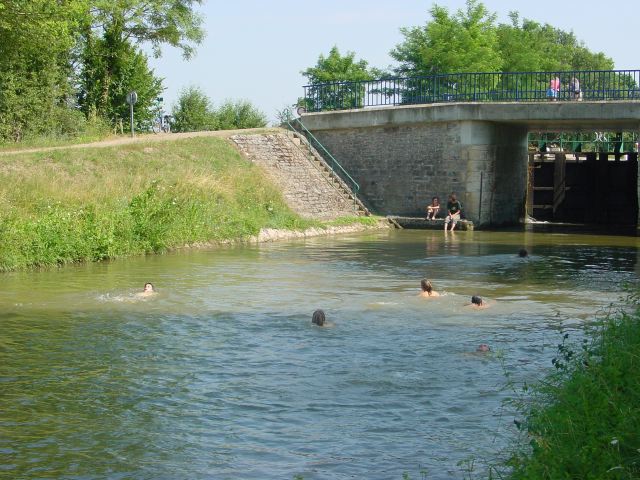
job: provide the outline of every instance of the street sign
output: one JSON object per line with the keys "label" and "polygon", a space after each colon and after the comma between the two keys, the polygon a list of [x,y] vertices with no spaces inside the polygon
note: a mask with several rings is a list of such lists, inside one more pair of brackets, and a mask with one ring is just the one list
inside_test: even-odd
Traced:
{"label": "street sign", "polygon": [[133,105],[137,102],[138,98],[137,93],[134,91],[132,91],[127,94],[126,100],[129,105]]}

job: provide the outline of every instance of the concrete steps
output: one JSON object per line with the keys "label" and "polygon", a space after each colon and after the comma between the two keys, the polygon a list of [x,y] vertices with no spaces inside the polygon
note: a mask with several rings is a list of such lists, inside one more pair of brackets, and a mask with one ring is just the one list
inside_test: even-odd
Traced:
{"label": "concrete steps", "polygon": [[324,220],[328,220],[345,216],[364,215],[369,214],[351,193],[348,188],[331,170],[322,159],[318,159],[308,147],[305,139],[295,136],[290,132],[284,130],[280,132],[255,134],[235,134],[230,139],[249,160],[261,166],[280,189],[289,206],[303,217]]}

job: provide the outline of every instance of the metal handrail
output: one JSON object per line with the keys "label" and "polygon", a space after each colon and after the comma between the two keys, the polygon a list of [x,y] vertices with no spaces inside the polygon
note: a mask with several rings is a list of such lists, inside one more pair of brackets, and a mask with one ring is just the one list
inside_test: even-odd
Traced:
{"label": "metal handrail", "polygon": [[[575,70],[569,71],[525,72],[472,72],[410,77],[393,77],[363,81],[345,81],[304,85],[304,97],[302,105],[308,112],[362,108],[376,106],[386,106],[451,102],[524,102],[554,100],[566,101],[575,100],[640,101],[640,70],[594,70],[586,71]],[[551,89],[551,80],[559,79],[559,88]]]}
{"label": "metal handrail", "polygon": [[[287,115],[286,122],[292,131],[298,131],[291,122],[294,121],[298,123],[308,139],[312,139],[315,143],[331,161],[331,163],[327,162],[332,171],[341,178],[351,183],[351,185],[346,184],[351,189],[355,200],[360,189],[359,185],[324,146],[306,127],[298,117],[292,119],[290,115]],[[336,174],[334,166],[337,167],[342,174]]]}

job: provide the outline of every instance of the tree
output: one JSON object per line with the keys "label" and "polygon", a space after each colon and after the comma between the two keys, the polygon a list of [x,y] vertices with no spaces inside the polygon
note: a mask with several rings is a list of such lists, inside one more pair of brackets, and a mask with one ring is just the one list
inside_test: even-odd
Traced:
{"label": "tree", "polygon": [[0,140],[21,140],[25,135],[46,133],[56,126],[55,120],[72,106],[73,91],[69,80],[71,73],[71,50],[75,42],[75,34],[83,2],[72,0],[53,2],[46,0],[1,0],[0,5]]}
{"label": "tree", "polygon": [[613,61],[600,52],[596,53],[592,52],[570,32],[566,32],[547,24],[541,24],[525,18],[521,23],[517,12],[510,12],[511,24],[500,24],[497,31],[499,47],[503,60],[502,71],[557,71],[580,70],[609,70],[614,68]]}
{"label": "tree", "polygon": [[[364,96],[364,85],[343,85],[337,88],[337,82],[357,82],[370,80],[374,78],[373,72],[368,68],[368,62],[364,60],[355,60],[355,52],[348,52],[344,55],[340,54],[338,47],[334,46],[330,51],[328,56],[320,55],[315,67],[310,67],[301,72],[308,80],[310,87],[307,92],[307,108],[311,110],[318,109],[333,109],[358,107],[362,105]],[[334,85],[325,85],[330,82]]]}
{"label": "tree", "polygon": [[[157,78],[149,67],[146,56],[136,47],[126,42],[119,45],[117,52],[110,51],[105,39],[92,39],[91,43],[86,43],[80,77],[81,87],[79,93],[79,102],[86,115],[90,115],[94,112],[112,122],[129,119],[129,106],[126,102],[127,92],[136,91],[139,99],[135,105],[137,125],[146,124],[157,114],[157,98],[163,90],[161,79]],[[110,67],[106,64],[107,59],[114,53]]]}
{"label": "tree", "polygon": [[192,86],[185,89],[181,92],[177,101],[172,110],[173,121],[172,122],[172,128],[177,132],[212,130],[217,129],[218,123],[210,100],[202,90],[197,87]]}
{"label": "tree", "polygon": [[[158,90],[158,79],[153,79],[153,72],[149,70],[144,56],[136,45],[150,42],[155,55],[160,55],[163,43],[183,50],[184,58],[190,58],[194,52],[193,44],[199,43],[204,35],[201,25],[202,19],[194,10],[195,6],[201,4],[203,0],[88,0],[91,7],[85,17],[82,32],[81,58],[82,68],[80,87],[81,106],[85,112],[94,111],[99,115],[111,119],[124,104],[123,93],[137,87],[131,82],[134,78],[143,83],[150,95],[144,98],[151,103],[157,95],[151,92]],[[137,110],[144,116],[152,115],[150,104],[137,104]]]}
{"label": "tree", "polygon": [[235,101],[227,100],[216,111],[215,115],[217,120],[218,128],[222,130],[235,129],[255,128],[264,127],[267,123],[267,119],[265,114],[259,110],[248,101],[244,100]]}
{"label": "tree", "polygon": [[389,53],[400,64],[396,69],[397,74],[410,76],[431,75],[439,73],[473,72],[499,72],[502,66],[496,27],[496,15],[489,13],[485,6],[477,0],[467,0],[466,11],[458,10],[455,15],[450,14],[447,8],[434,5],[430,11],[432,19],[423,27],[400,28],[405,40]]}

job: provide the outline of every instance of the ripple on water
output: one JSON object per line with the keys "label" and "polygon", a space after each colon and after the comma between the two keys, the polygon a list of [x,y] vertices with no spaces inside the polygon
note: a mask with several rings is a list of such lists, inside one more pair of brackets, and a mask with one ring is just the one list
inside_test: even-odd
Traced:
{"label": "ripple on water", "polygon": [[[435,479],[461,478],[460,462],[470,458],[492,459],[510,440],[512,415],[503,405],[506,370],[515,382],[535,379],[549,366],[562,330],[579,339],[581,325],[619,296],[619,283],[636,277],[637,241],[614,238],[610,244],[563,245],[560,237],[513,233],[495,234],[480,232],[445,237],[439,232],[387,232],[377,234],[197,252],[85,266],[9,277],[0,293],[0,367],[3,472],[15,478],[213,478],[280,479],[302,474],[305,479],[399,478],[405,470],[417,478],[419,464]],[[430,278],[443,297],[425,300],[417,297],[420,278]],[[324,330],[310,326],[311,311],[322,307],[335,326]],[[158,296],[138,302],[134,294],[149,279],[159,288]],[[490,309],[474,311],[464,306],[476,293],[495,302]],[[479,355],[474,349],[481,343],[490,343],[493,353]],[[527,260],[514,256],[523,244],[533,253]]]}

